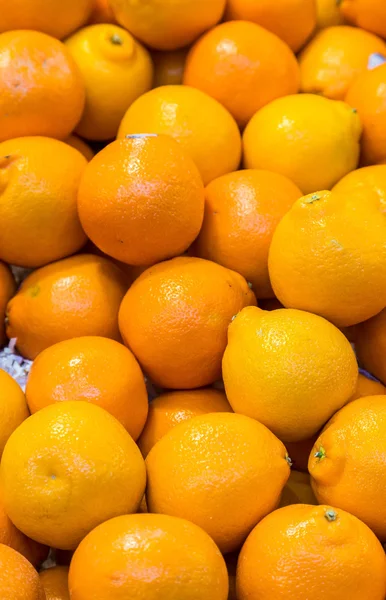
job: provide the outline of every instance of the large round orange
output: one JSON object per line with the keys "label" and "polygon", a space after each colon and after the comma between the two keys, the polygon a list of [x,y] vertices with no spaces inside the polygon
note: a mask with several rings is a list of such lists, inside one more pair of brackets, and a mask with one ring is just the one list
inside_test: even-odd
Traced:
{"label": "large round orange", "polygon": [[275,294],[286,307],[301,309],[321,315],[340,327],[354,325],[375,315],[383,308],[386,295],[386,214],[380,211],[378,198],[373,194],[365,201],[360,197],[324,191],[300,198],[285,215],[274,232],[269,254],[269,274]]}
{"label": "large round orange", "polygon": [[2,16],[0,23],[0,32],[15,30],[31,30],[40,31],[60,39],[65,37],[83,25],[87,20],[90,14],[93,0],[66,0],[62,2],[55,0],[13,0],[10,2],[6,0],[0,0],[0,12]]}
{"label": "large round orange", "polygon": [[340,10],[337,0],[316,0],[317,10],[317,29],[323,29],[327,27],[344,24],[345,20]]}
{"label": "large round orange", "polygon": [[347,402],[355,391],[358,374],[356,358],[348,340],[335,326],[319,316],[298,310],[282,309],[267,312],[252,306],[243,310],[233,321],[228,330],[228,344],[223,357],[223,376],[227,397],[234,411],[256,419],[265,425],[282,440],[295,442],[307,439],[319,431],[329,418]]}
{"label": "large round orange", "polygon": [[15,431],[8,441],[2,457],[0,472],[1,489],[5,508],[12,522],[24,533],[35,540],[56,548],[75,549],[85,535],[100,523],[115,516],[136,512],[144,493],[146,478],[145,466],[138,447],[121,424],[105,410],[88,402],[65,402],[46,407],[29,418]]}
{"label": "large round orange", "polygon": [[240,273],[250,283],[257,298],[273,297],[268,272],[268,252],[274,230],[282,217],[302,194],[301,190],[288,178],[278,173],[260,170],[244,170],[225,175],[211,182],[207,187],[205,193],[205,214],[202,229],[193,247],[194,254],[221,264]]}
{"label": "large round orange", "polygon": [[351,196],[355,195],[363,198],[365,202],[375,194],[378,198],[382,212],[386,213],[386,165],[373,165],[366,167],[360,168],[350,172],[339,181],[332,189],[333,192],[338,192],[347,196]]}
{"label": "large round orange", "polygon": [[85,157],[88,162],[93,158],[95,154],[92,148],[82,139],[76,135],[71,134],[69,137],[64,140],[64,142],[77,150]]}
{"label": "large round orange", "polygon": [[379,314],[357,326],[356,349],[360,363],[373,375],[378,378],[386,385],[386,367],[384,357],[386,350],[386,309],[383,309]]}
{"label": "large round orange", "polygon": [[6,306],[16,290],[16,284],[12,274],[10,270],[7,265],[0,261],[0,346],[3,346],[6,340],[5,327],[5,320]]}
{"label": "large round orange", "polygon": [[172,50],[184,47],[194,41],[198,36],[218,23],[222,16],[226,4],[226,0],[172,0],[147,0],[145,4],[136,0],[109,0],[119,23],[147,45],[157,50]]}
{"label": "large round orange", "polygon": [[152,61],[148,52],[129,32],[115,25],[109,24],[98,24],[81,29],[65,41],[65,46],[72,56],[84,79],[86,90],[86,102],[82,117],[76,128],[76,132],[87,139],[96,140],[110,140],[116,136],[120,123],[126,111],[133,101],[151,88],[153,75]]}
{"label": "large round orange", "polygon": [[361,140],[362,162],[369,165],[380,162],[386,159],[386,63],[377,67],[363,72],[355,79],[349,88],[346,97],[346,102],[352,106],[357,110],[363,126],[363,135]]}
{"label": "large round orange", "polygon": [[350,403],[333,416],[318,438],[310,455],[308,468],[312,478],[312,484],[316,497],[320,503],[328,502],[353,514],[369,526],[382,541],[386,542],[386,507],[383,499],[386,493],[386,477],[382,457],[386,451],[386,395],[379,395],[360,398]]}
{"label": "large round orange", "polygon": [[81,118],[85,100],[85,89],[81,74],[67,49],[61,42],[45,34],[35,31],[12,31],[0,34],[0,141],[18,137],[38,135],[63,139],[70,134]]}
{"label": "large round orange", "polygon": [[6,372],[0,368],[0,460],[2,455],[6,442],[15,429],[29,416],[29,412],[24,393],[16,381]]}
{"label": "large round orange", "polygon": [[280,0],[273,2],[270,0],[227,0],[226,16],[227,20],[242,20],[254,22],[275,34],[289,45],[294,52],[298,52],[305,43],[312,33],[316,24],[316,7],[315,0]]}
{"label": "large round orange", "polygon": [[112,9],[109,0],[92,0],[93,6],[91,14],[89,18],[89,24],[93,24],[102,23],[104,24],[109,23],[117,23]]}
{"label": "large round orange", "polygon": [[127,289],[126,276],[114,263],[102,257],[90,255],[79,255],[48,265],[31,273],[24,281],[16,294],[7,305],[7,334],[9,338],[17,338],[17,347],[25,358],[33,359],[44,349],[58,342],[80,336],[95,335],[120,340],[118,326],[118,310],[123,297]]}
{"label": "large round orange", "polygon": [[183,77],[188,49],[181,49],[181,50],[169,51],[153,51],[151,55],[154,66],[154,70],[153,87],[157,87],[167,85],[178,85],[183,83]]}
{"label": "large round orange", "polygon": [[287,45],[274,34],[254,23],[246,21],[233,21],[219,25],[201,37],[192,48],[188,55],[184,73],[184,83],[202,90],[220,102],[233,116],[241,127],[245,126],[257,110],[276,98],[297,93],[300,83],[299,67],[296,58]]}
{"label": "large round orange", "polygon": [[70,600],[68,581],[69,568],[65,566],[57,566],[43,570],[39,575],[40,581],[46,596],[46,600]]}
{"label": "large round orange", "polygon": [[0,257],[9,263],[27,267],[36,267],[44,265],[74,253],[86,243],[86,236],[81,226],[77,211],[77,196],[80,179],[88,162],[78,151],[61,141],[44,137],[22,137],[4,142],[0,144],[0,174],[2,190],[0,198],[0,219],[3,225],[3,232],[0,239]]}
{"label": "large round orange", "polygon": [[232,412],[232,409],[227,400],[225,393],[219,390],[211,388],[205,388],[203,389],[171,392],[162,394],[150,403],[148,416],[145,427],[138,441],[138,445],[144,457],[146,457],[152,448],[163,436],[180,423],[202,414],[217,412]]}
{"label": "large round orange", "polygon": [[158,87],[145,94],[133,103],[124,116],[117,137],[124,137],[128,134],[153,133],[172,135],[190,155],[196,164],[206,185],[213,179],[238,168],[241,158],[241,137],[236,123],[228,111],[217,101],[201,91],[188,86],[176,85]]}
{"label": "large round orange", "polygon": [[169,600],[174,597],[189,600],[228,600],[228,580],[225,562],[215,544],[205,532],[194,524],[183,519],[162,515],[141,514],[118,517],[100,525],[85,538],[76,551],[71,564],[69,580],[71,596],[71,600],[89,600],[91,597],[96,600],[119,600],[126,597],[132,600]]}
{"label": "large round orange", "polygon": [[81,222],[89,238],[105,253],[119,260],[132,265],[150,265],[179,255],[187,250],[200,231],[204,214],[204,187],[199,171],[187,152],[169,135],[134,135],[113,142],[96,155],[86,169],[80,185],[78,196],[78,209]]}
{"label": "large round orange", "polygon": [[350,85],[359,74],[367,69],[370,56],[374,53],[386,54],[386,43],[376,36],[364,30],[348,26],[334,26],[322,30],[312,39],[299,56],[299,60],[301,76],[301,90],[304,92],[321,94],[329,98],[337,100],[343,100]]}
{"label": "large round orange", "polygon": [[351,23],[356,26],[374,33],[384,38],[386,37],[386,3],[382,0],[340,0],[340,10],[342,15]]}
{"label": "large round orange", "polygon": [[267,516],[253,531],[248,538],[240,554],[237,569],[237,600],[263,599],[268,600],[290,600],[296,598],[296,600],[325,600],[341,600],[346,597],[355,600],[362,600],[366,598],[373,600],[383,600],[386,592],[386,562],[382,546],[368,527],[352,515],[344,511],[327,506],[312,506],[304,504],[298,504],[280,509]]}
{"label": "large round orange", "polygon": [[39,354],[33,363],[27,383],[26,396],[30,412],[34,413],[49,405],[57,402],[81,400],[94,403],[106,410],[121,422],[134,440],[138,438],[144,426],[148,410],[148,398],[145,382],[140,368],[134,356],[126,347],[111,339],[95,336],[75,338],[54,344]]}
{"label": "large round orange", "polygon": [[189,257],[180,257],[159,264],[146,270],[133,284],[123,300],[119,314],[119,325],[123,339],[136,356],[144,370],[154,383],[166,388],[179,389],[197,388],[212,383],[221,377],[221,360],[226,344],[227,328],[233,316],[245,306],[255,303],[255,297],[242,276],[210,261]]}
{"label": "large round orange", "polygon": [[13,549],[0,543],[0,587],[2,600],[46,600],[45,594],[36,571],[26,558]]}
{"label": "large round orange", "polygon": [[152,449],[146,459],[148,482],[146,495],[149,512],[167,514],[185,518],[202,527],[214,540],[223,553],[238,549],[257,522],[276,507],[290,472],[288,457],[284,446],[263,424],[244,416],[231,413],[214,413],[195,417],[180,424],[165,435]]}

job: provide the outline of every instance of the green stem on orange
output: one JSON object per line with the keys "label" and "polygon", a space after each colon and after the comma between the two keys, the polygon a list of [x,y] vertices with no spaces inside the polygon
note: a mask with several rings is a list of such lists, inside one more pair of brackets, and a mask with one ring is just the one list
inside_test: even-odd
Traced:
{"label": "green stem on orange", "polygon": [[290,468],[291,467],[292,467],[293,462],[292,461],[288,454],[286,454],[285,459],[287,462]]}
{"label": "green stem on orange", "polygon": [[326,457],[326,453],[324,448],[321,446],[320,446],[318,451],[314,454],[314,457],[320,460],[324,459]]}
{"label": "green stem on orange", "polygon": [[115,33],[110,37],[110,41],[115,45],[123,45],[123,41],[121,37],[116,33]]}
{"label": "green stem on orange", "polygon": [[330,522],[336,521],[338,517],[337,513],[332,509],[328,509],[324,515],[326,519]]}
{"label": "green stem on orange", "polygon": [[321,199],[322,197],[322,196],[318,194],[314,194],[309,198],[304,201],[307,203],[313,204],[312,203],[317,201]]}

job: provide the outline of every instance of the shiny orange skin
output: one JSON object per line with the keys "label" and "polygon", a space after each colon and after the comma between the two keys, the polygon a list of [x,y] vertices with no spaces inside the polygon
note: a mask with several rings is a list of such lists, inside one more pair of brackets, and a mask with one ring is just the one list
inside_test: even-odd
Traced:
{"label": "shiny orange skin", "polygon": [[64,142],[46,137],[32,137],[13,138],[0,144],[0,218],[4,228],[0,243],[0,257],[8,263],[28,267],[39,267],[72,254],[77,251],[85,244],[87,239],[79,220],[77,209],[77,193],[82,175],[87,165],[86,159],[76,150]]}
{"label": "shiny orange skin", "polygon": [[5,545],[0,544],[0,582],[1,596],[2,600],[46,600],[45,594],[41,585],[37,572],[25,557],[20,554],[15,550]]}
{"label": "shiny orange skin", "polygon": [[5,445],[10,436],[13,432],[23,421],[29,417],[29,412],[24,393],[17,382],[4,370],[0,368],[0,460],[2,455]]}
{"label": "shiny orange skin", "polygon": [[311,486],[310,476],[308,472],[302,472],[294,470],[291,470],[290,476],[283,490],[280,501],[279,507],[282,507],[297,504],[303,504],[316,505],[318,504]]}
{"label": "shiny orange skin", "polygon": [[119,139],[129,134],[152,133],[165,134],[174,137],[190,155],[198,167],[205,185],[215,178],[238,169],[241,158],[241,138],[239,130],[235,121],[228,111],[217,101],[201,91],[192,87],[180,85],[169,85],[156,88],[145,94],[133,103],[126,113],[121,123],[118,134]]}
{"label": "shiny orange skin", "polygon": [[7,334],[9,338],[17,337],[17,346],[23,356],[32,360],[43,350],[58,342],[75,337],[94,335],[120,340],[118,325],[118,308],[127,289],[126,276],[115,264],[108,260],[97,256],[80,254],[51,264],[36,270],[25,279],[17,293],[7,305]]}
{"label": "shiny orange skin", "polygon": [[70,600],[68,584],[68,578],[69,568],[64,566],[56,566],[40,572],[39,576],[41,584],[46,594],[46,600]]}
{"label": "shiny orange skin", "polygon": [[370,56],[374,53],[386,54],[386,43],[375,35],[361,29],[343,25],[326,28],[319,31],[303,50],[299,56],[299,61],[301,77],[301,92],[320,94],[326,97],[337,100],[343,100],[349,87],[356,77],[366,70]]}
{"label": "shiny orange skin", "polygon": [[357,386],[354,394],[351,399],[351,401],[364,397],[376,395],[386,395],[386,387],[382,383],[373,380],[360,372],[358,376]]}
{"label": "shiny orange skin", "polygon": [[184,84],[200,89],[219,101],[233,116],[240,127],[244,127],[257,110],[276,98],[297,93],[300,85],[299,67],[295,57],[286,44],[275,35],[256,24],[246,21],[231,21],[217,26],[201,37],[193,46],[188,55],[184,72]]}
{"label": "shiny orange skin", "polygon": [[153,51],[151,54],[154,66],[153,88],[166,85],[178,85],[183,83],[183,77],[188,49],[180,49],[182,50],[168,51]]}
{"label": "shiny orange skin", "polygon": [[268,252],[274,230],[282,217],[302,194],[301,190],[289,179],[281,174],[260,170],[244,170],[228,174],[212,181],[205,189],[205,214],[202,228],[192,250],[196,256],[214,261],[238,272],[250,283],[257,298],[272,297],[273,293],[268,274]]}
{"label": "shiny orange skin", "polygon": [[237,600],[259,599],[264,600],[307,600],[311,599],[316,600],[341,600],[346,597],[355,600],[362,600],[366,598],[373,600],[383,600],[386,592],[386,561],[382,546],[368,527],[352,515],[342,510],[328,506],[313,506],[305,504],[298,504],[276,510],[257,525],[248,538],[240,553],[237,570]]}
{"label": "shiny orange skin", "polygon": [[6,0],[0,0],[0,12],[2,16],[0,26],[0,32],[15,30],[29,30],[40,31],[56,38],[62,39],[86,23],[91,11],[93,0],[66,0],[63,2],[57,2],[57,0],[13,0],[10,2]]}
{"label": "shiny orange skin", "polygon": [[135,441],[138,438],[145,424],[148,411],[148,397],[145,382],[140,368],[135,358],[128,348],[111,339],[94,336],[65,340],[47,348],[36,357],[29,375],[26,388],[26,396],[29,408],[32,414],[53,403],[80,400],[96,404],[107,411],[119,420]]}
{"label": "shiny orange skin", "polygon": [[383,356],[386,351],[386,309],[383,309],[379,314],[357,326],[356,349],[360,364],[373,375],[379,379],[386,385],[386,368]]}
{"label": "shiny orange skin", "polygon": [[292,463],[292,468],[297,471],[308,473],[308,464],[309,456],[318,437],[318,433],[308,439],[297,442],[286,442],[286,448]]}
{"label": "shiny orange skin", "polygon": [[361,397],[348,404],[333,416],[324,429],[316,442],[310,455],[308,468],[312,478],[312,485],[319,503],[329,502],[351,513],[368,525],[382,542],[386,542],[386,505],[381,501],[386,491],[386,481],[383,461],[379,459],[385,454],[386,438],[386,395]]}
{"label": "shiny orange skin", "polygon": [[233,316],[245,306],[256,303],[255,297],[242,276],[210,261],[189,257],[180,257],[159,264],[146,270],[132,285],[122,302],[119,313],[119,327],[125,343],[134,353],[145,372],[154,383],[162,387],[174,389],[193,389],[213,383],[221,377],[221,359],[226,346],[227,328]]}
{"label": "shiny orange skin", "polygon": [[91,14],[88,23],[91,24],[106,23],[110,23],[114,24],[116,21],[112,8],[111,8],[109,0],[93,0],[93,6]]}
{"label": "shiny orange skin", "polygon": [[202,414],[217,412],[232,412],[232,409],[227,400],[224,392],[211,388],[197,389],[199,390],[170,392],[162,394],[153,400],[149,406],[149,412],[145,427],[138,441],[138,445],[144,457],[146,457],[152,448],[163,436],[180,423]]}
{"label": "shiny orange skin", "polygon": [[95,154],[91,147],[82,139],[76,135],[71,135],[63,141],[66,143],[76,149],[85,157],[88,162],[93,158]]}
{"label": "shiny orange skin", "polygon": [[136,135],[112,142],[88,164],[81,181],[78,194],[78,209],[81,222],[88,236],[102,251],[116,259],[132,265],[149,265],[180,255],[190,246],[200,231],[204,214],[204,187],[199,171],[191,158],[174,139],[165,135]]}
{"label": "shiny orange skin", "polygon": [[6,340],[5,327],[5,319],[6,307],[9,301],[16,291],[16,284],[12,274],[10,270],[7,265],[0,261],[0,346],[4,345]]}
{"label": "shiny orange skin", "polygon": [[345,20],[341,12],[336,0],[316,0],[317,10],[317,29],[323,29],[327,27],[344,24]]}
{"label": "shiny orange skin", "polygon": [[340,5],[341,14],[351,23],[356,26],[369,31],[384,38],[386,37],[386,4],[381,0],[341,0]]}
{"label": "shiny orange skin", "polygon": [[380,162],[386,159],[386,63],[375,68],[365,71],[356,78],[348,89],[345,101],[357,110],[363,126],[363,135],[361,141],[361,152],[363,165],[372,165]]}
{"label": "shiny orange skin", "polygon": [[364,202],[363,198],[336,192],[321,191],[299,199],[285,215],[274,232],[269,255],[269,272],[274,293],[286,307],[308,311],[321,315],[339,327],[355,325],[375,315],[383,308],[386,291],[386,215],[379,210],[379,201],[375,194]]}
{"label": "shiny orange skin", "polygon": [[195,417],[180,424],[165,435],[152,449],[146,459],[148,479],[146,496],[149,512],[173,515],[188,519],[203,528],[212,538],[223,553],[231,552],[239,548],[253,527],[278,504],[281,492],[289,476],[290,470],[285,447],[264,425],[248,417],[231,413],[213,413]]}
{"label": "shiny orange skin", "polygon": [[144,461],[136,444],[121,424],[105,410],[88,402],[69,401],[48,406],[31,416],[14,432],[8,441],[1,460],[0,475],[2,495],[5,508],[14,525],[31,538],[55,548],[74,550],[85,536],[99,524],[118,515],[136,512],[144,493],[146,481],[146,473]]}
{"label": "shiny orange skin", "polygon": [[61,42],[43,33],[35,31],[9,31],[0,35],[0,141],[23,136],[32,136],[37,135],[64,139],[71,133],[81,117],[85,101],[85,87],[80,73],[70,54]]}
{"label": "shiny orange skin", "polygon": [[371,165],[373,166],[363,167],[352,171],[342,178],[332,189],[333,192],[338,192],[347,196],[357,195],[361,197],[366,201],[370,197],[375,195],[378,197],[381,211],[386,213],[386,165]]}
{"label": "shiny orange skin", "polygon": [[271,0],[231,0],[227,0],[226,20],[242,20],[254,22],[275,34],[281,39],[289,45],[294,52],[298,52],[305,43],[312,33],[316,24],[316,7],[315,0],[279,0],[275,2]]}

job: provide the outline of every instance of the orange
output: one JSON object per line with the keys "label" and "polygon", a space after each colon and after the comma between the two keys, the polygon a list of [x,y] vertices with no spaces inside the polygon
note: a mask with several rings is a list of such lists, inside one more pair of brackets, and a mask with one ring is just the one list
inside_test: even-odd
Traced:
{"label": "orange", "polygon": [[76,150],[64,142],[44,137],[23,137],[0,143],[0,219],[4,227],[0,241],[0,256],[5,262],[27,267],[38,267],[74,253],[84,245],[87,239],[80,223],[77,211],[77,194],[82,174],[87,164],[86,159]]}
{"label": "orange", "polygon": [[41,587],[38,575],[36,571],[26,558],[13,549],[0,543],[0,587],[2,600],[47,600],[42,587]]}
{"label": "orange", "polygon": [[358,116],[347,104],[330,100],[314,94],[299,94],[277,99],[259,110],[251,120],[246,128],[243,136],[244,154],[244,164],[246,168],[263,169],[277,172],[290,178],[305,194],[323,189],[328,189],[349,172],[356,168],[359,159],[361,127]]}
{"label": "orange", "polygon": [[386,542],[386,507],[383,501],[386,491],[386,477],[382,458],[386,451],[386,395],[379,395],[360,398],[350,403],[332,417],[315,444],[310,456],[308,468],[312,478],[312,485],[317,499],[320,503],[331,502],[336,506],[348,511],[366,523],[382,541]]}
{"label": "orange", "polygon": [[379,202],[375,195],[368,198],[366,203],[363,198],[334,192],[323,191],[300,198],[285,215],[274,232],[269,255],[269,272],[274,293],[286,307],[301,309],[321,315],[340,327],[354,325],[373,316],[383,308],[386,291],[386,215],[379,210]]}
{"label": "orange", "polygon": [[71,564],[69,577],[71,600],[106,600],[119,600],[126,598],[133,600],[168,600],[180,598],[185,600],[227,600],[228,590],[228,580],[225,562],[215,544],[203,530],[186,520],[168,516],[143,514],[118,517],[100,525],[85,538],[76,551]]}
{"label": "orange", "polygon": [[138,438],[144,426],[148,410],[148,398],[144,378],[135,357],[126,347],[113,340],[95,336],[75,338],[54,344],[39,354],[33,363],[29,376],[26,389],[27,402],[32,414],[51,404],[59,402],[81,400],[94,403],[106,410],[122,423],[134,440]]}
{"label": "orange", "polygon": [[136,0],[110,0],[111,6],[119,23],[145,44],[155,49],[162,50],[173,50],[186,46],[195,40],[198,36],[218,23],[222,16],[225,6],[226,0],[172,0],[147,0],[145,4]]}
{"label": "orange", "polygon": [[117,23],[112,9],[109,0],[92,0],[93,4],[93,8],[88,22],[91,24],[104,23]]}
{"label": "orange", "polygon": [[151,54],[154,66],[154,70],[153,87],[157,87],[167,85],[178,85],[183,83],[183,77],[188,49],[179,49],[181,50],[169,51],[153,51]]}
{"label": "orange", "polygon": [[192,48],[188,55],[184,73],[184,83],[202,90],[217,100],[227,108],[241,127],[245,126],[256,111],[276,98],[297,93],[300,85],[299,67],[295,57],[287,45],[277,36],[256,24],[246,21],[233,21],[219,25],[201,37]]}
{"label": "orange", "polygon": [[9,338],[17,338],[17,346],[22,355],[33,360],[39,352],[58,342],[76,337],[95,335],[119,340],[118,319],[119,306],[127,288],[125,275],[118,267],[108,260],[101,257],[89,255],[79,255],[48,265],[31,273],[24,281],[16,294],[7,305],[7,334]]}
{"label": "orange", "polygon": [[106,147],[91,161],[86,169],[79,188],[78,201],[79,216],[84,229],[89,237],[102,251],[116,259],[132,265],[149,265],[182,254],[196,238],[201,228],[204,212],[204,188],[199,171],[187,152],[173,139],[165,135],[134,135],[113,142]]}
{"label": "orange", "polygon": [[370,56],[374,53],[386,54],[386,43],[375,35],[363,30],[348,26],[334,26],[323,29],[312,39],[299,56],[299,61],[301,76],[301,91],[319,94],[337,100],[343,100],[350,85],[358,75],[366,70]]}
{"label": "orange", "polygon": [[71,135],[63,141],[67,144],[78,150],[89,162],[93,158],[95,153],[92,149],[86,142],[76,135]]}
{"label": "orange", "polygon": [[61,42],[43,33],[35,31],[11,31],[0,34],[0,141],[21,136],[31,136],[38,135],[63,139],[70,134],[81,118],[85,100],[85,89],[81,74],[67,49]]}
{"label": "orange", "polygon": [[4,370],[0,369],[0,458],[1,458],[6,442],[15,429],[29,416],[29,412],[24,393],[16,381]]}
{"label": "orange", "polygon": [[14,294],[16,290],[16,284],[12,274],[8,266],[0,261],[0,346],[4,345],[6,340],[5,329],[5,317],[6,307],[8,302]]}
{"label": "orange", "polygon": [[284,445],[262,424],[245,416],[228,413],[214,413],[195,417],[179,425],[167,433],[152,449],[146,459],[148,482],[146,495],[149,512],[161,513],[185,518],[202,527],[214,540],[223,554],[238,549],[256,523],[275,508],[290,472],[288,457]]}
{"label": "orange", "polygon": [[342,15],[351,23],[356,26],[374,33],[384,38],[386,37],[386,5],[383,0],[340,0],[340,10]]}
{"label": "orange", "polygon": [[1,488],[5,508],[14,525],[31,538],[51,546],[67,550],[75,549],[85,535],[100,523],[115,516],[136,512],[144,493],[146,478],[144,462],[135,443],[120,423],[105,410],[88,402],[65,402],[46,407],[29,418],[10,437],[3,454],[0,469]]}
{"label": "orange", "polygon": [[356,600],[383,600],[386,592],[386,562],[382,546],[367,526],[347,512],[327,506],[313,506],[302,504],[279,509],[266,517],[251,533],[240,554],[237,571],[237,599],[242,600],[259,598],[266,600],[289,600],[295,598],[299,600],[325,600],[342,600],[347,597]]}
{"label": "orange", "polygon": [[317,501],[314,494],[311,486],[310,477],[308,473],[299,472],[294,470],[291,473],[285,487],[284,487],[280,502],[280,507],[282,507],[297,504],[305,504],[316,505]]}
{"label": "orange", "polygon": [[357,386],[353,396],[352,396],[351,400],[355,400],[364,397],[375,395],[386,395],[386,389],[384,385],[377,381],[369,378],[368,376],[362,373],[359,373],[357,382]]}
{"label": "orange", "polygon": [[384,354],[386,351],[386,309],[383,309],[380,313],[367,321],[360,324],[357,328],[356,349],[360,363],[373,375],[382,381],[386,386],[386,367],[384,359]]}
{"label": "orange", "polygon": [[86,93],[86,103],[82,117],[76,128],[76,132],[87,139],[96,140],[109,140],[116,136],[120,122],[126,111],[133,101],[151,88],[153,75],[153,67],[149,53],[141,44],[137,42],[129,32],[115,25],[109,24],[98,24],[81,29],[66,40],[65,44],[82,74],[85,83]]}
{"label": "orange", "polygon": [[255,297],[242,276],[215,263],[198,258],[180,257],[159,264],[148,269],[135,280],[121,304],[119,315],[119,326],[123,339],[139,361],[145,372],[155,384],[165,388],[180,389],[198,388],[212,383],[221,378],[221,360],[226,344],[227,328],[233,316],[245,306],[255,303]]}
{"label": "orange", "polygon": [[39,576],[41,584],[44,589],[46,596],[46,600],[70,600],[68,584],[68,578],[69,568],[64,566],[56,566],[45,570],[40,573]]}
{"label": "orange", "polygon": [[138,441],[138,445],[144,457],[146,457],[152,448],[163,436],[180,423],[199,415],[216,412],[233,412],[223,392],[219,390],[208,388],[189,391],[177,391],[162,394],[151,402],[149,406],[149,414],[142,434]]}
{"label": "orange", "polygon": [[345,20],[340,10],[337,0],[316,0],[317,10],[317,29],[323,29],[327,27],[344,24]]}
{"label": "orange", "polygon": [[363,164],[371,164],[378,163],[386,159],[386,62],[375,68],[362,72],[354,81],[348,89],[345,101],[357,110],[363,126],[363,136],[361,142],[362,160]]}
{"label": "orange", "polygon": [[93,0],[66,0],[63,2],[57,2],[57,0],[13,0],[10,2],[6,0],[0,0],[0,9],[1,15],[0,32],[11,30],[30,30],[41,31],[52,36],[60,39],[65,37],[83,25],[87,20],[91,11]]}
{"label": "orange", "polygon": [[338,192],[347,196],[359,195],[365,201],[375,193],[378,196],[382,212],[386,212],[386,165],[374,165],[354,170],[349,173],[338,182],[332,189],[333,192]]}
{"label": "orange", "polygon": [[198,256],[211,260],[240,273],[249,282],[258,298],[270,297],[273,295],[268,273],[268,252],[274,230],[282,217],[302,194],[299,188],[286,177],[277,173],[260,170],[245,170],[228,174],[214,180],[207,186],[205,194],[205,213],[203,226],[192,250]]}
{"label": "orange", "polygon": [[269,312],[253,307],[247,307],[233,321],[228,330],[228,343],[223,359],[223,376],[227,397],[234,411],[256,419],[265,425],[282,440],[295,442],[306,439],[317,433],[330,417],[347,402],[354,392],[358,375],[356,358],[348,340],[335,326],[319,316],[297,310],[281,309]]}
{"label": "orange", "polygon": [[308,473],[308,464],[309,456],[318,437],[318,433],[308,439],[295,442],[286,442],[286,447],[292,463],[292,468],[297,471]]}
{"label": "orange", "polygon": [[201,91],[187,86],[170,85],[157,88],[145,94],[133,103],[126,113],[119,128],[118,137],[123,137],[128,134],[150,133],[167,134],[175,138],[190,155],[196,164],[206,185],[213,179],[238,168],[241,158],[241,140],[239,131],[236,123],[230,114],[220,103]]}

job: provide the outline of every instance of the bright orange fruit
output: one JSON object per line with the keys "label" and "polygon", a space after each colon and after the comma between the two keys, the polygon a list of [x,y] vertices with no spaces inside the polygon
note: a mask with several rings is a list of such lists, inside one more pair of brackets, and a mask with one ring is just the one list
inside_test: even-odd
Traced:
{"label": "bright orange fruit", "polygon": [[0,261],[0,346],[4,345],[6,340],[5,327],[5,320],[6,306],[16,290],[16,284],[11,272],[7,265]]}
{"label": "bright orange fruit", "polygon": [[0,543],[0,582],[1,596],[2,600],[46,600],[45,594],[36,571],[26,558],[13,549]]}
{"label": "bright orange fruit", "polygon": [[64,566],[56,566],[43,570],[39,575],[40,581],[46,596],[46,600],[70,600],[68,581],[69,568]]}
{"label": "bright orange fruit", "polygon": [[340,10],[342,15],[351,23],[358,27],[374,33],[384,38],[386,37],[386,3],[382,0],[340,0]]}

